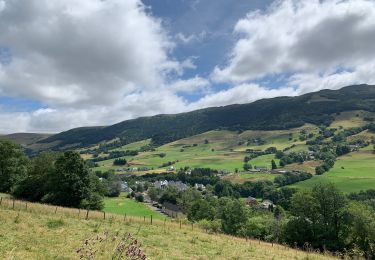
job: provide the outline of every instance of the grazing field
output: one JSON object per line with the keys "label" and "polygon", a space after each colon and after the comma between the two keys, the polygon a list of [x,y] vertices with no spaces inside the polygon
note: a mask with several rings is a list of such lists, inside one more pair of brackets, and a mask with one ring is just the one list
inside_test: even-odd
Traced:
{"label": "grazing field", "polygon": [[[298,140],[301,130],[305,130],[309,133],[313,133],[317,132],[317,127],[309,124],[302,127],[288,130],[268,131],[246,131],[239,133],[232,131],[220,130],[212,131],[186,138],[161,146],[150,152],[141,152],[136,156],[121,157],[128,161],[129,167],[133,168],[146,167],[153,172],[160,172],[164,171],[168,168],[167,163],[171,162],[176,169],[187,166],[190,167],[208,167],[219,170],[225,170],[233,172],[237,169],[241,170],[243,166],[243,158],[245,157],[247,149],[260,150],[264,150],[270,147],[275,147],[278,149],[284,149],[293,145],[296,146],[290,151],[298,151],[307,150],[307,146],[302,142]],[[253,166],[270,168],[273,155],[268,155],[256,158],[250,162]],[[99,167],[94,169],[103,171],[111,169],[116,170],[124,167],[113,166],[113,159],[99,162]],[[148,139],[121,147],[113,150],[135,150],[150,143]],[[261,139],[263,143],[256,143]]]}
{"label": "grazing field", "polygon": [[267,155],[263,155],[253,159],[248,162],[255,168],[256,167],[265,167],[269,169],[271,169],[272,163],[271,165],[271,161],[274,160],[276,163],[276,165],[279,165],[279,160],[277,159],[275,159],[275,155],[273,154],[269,154]]}
{"label": "grazing field", "polygon": [[252,181],[267,180],[272,181],[280,174],[276,174],[258,173],[251,173],[243,172],[245,173],[232,174],[224,177],[225,180],[228,180],[234,183],[243,183],[248,181]]}
{"label": "grazing field", "polygon": [[295,163],[287,165],[282,169],[288,170],[292,170],[308,172],[308,173],[315,174],[315,167],[316,167],[322,164],[322,162],[320,161],[306,161],[301,164],[302,163]]}
{"label": "grazing field", "polygon": [[146,216],[147,217],[153,216],[154,219],[165,219],[166,217],[159,213],[153,210],[143,203],[138,202],[134,200],[126,198],[125,194],[123,193],[119,196],[121,197],[113,198],[105,198],[105,204],[104,211],[109,213],[118,214],[124,216],[125,214],[128,216],[137,216],[142,217]]}
{"label": "grazing field", "polygon": [[339,127],[347,128],[364,126],[367,123],[362,119],[365,117],[374,117],[374,114],[369,112],[363,111],[357,110],[359,111],[352,111],[342,112],[338,115],[335,115],[335,119],[330,126],[332,128],[341,128]]}
{"label": "grazing field", "polygon": [[135,219],[131,221],[109,216],[106,220],[95,218],[84,219],[75,214],[75,210],[66,209],[64,214],[54,213],[54,207],[38,205],[30,205],[27,211],[23,208],[12,210],[3,204],[0,208],[0,259],[79,259],[77,249],[83,246],[86,239],[95,238],[102,235],[107,231],[118,235],[112,239],[105,240],[94,245],[94,249],[99,249],[95,259],[111,259],[115,248],[119,241],[119,236],[130,233],[141,243],[143,251],[149,259],[333,259],[333,257],[300,251],[285,247],[280,245],[242,239],[219,234],[208,234],[195,227],[193,231],[190,226],[182,225],[181,230],[178,224],[167,222],[165,226],[162,221],[151,224]]}
{"label": "grazing field", "polygon": [[357,152],[353,152],[347,155],[338,158],[333,168],[328,172],[320,176],[315,176],[311,179],[304,181],[293,186],[297,187],[306,188],[311,187],[315,184],[321,182],[331,182],[335,184],[338,188],[347,193],[352,192],[357,192],[361,190],[374,189],[375,185],[375,164],[374,155],[372,151],[372,145],[367,147]]}

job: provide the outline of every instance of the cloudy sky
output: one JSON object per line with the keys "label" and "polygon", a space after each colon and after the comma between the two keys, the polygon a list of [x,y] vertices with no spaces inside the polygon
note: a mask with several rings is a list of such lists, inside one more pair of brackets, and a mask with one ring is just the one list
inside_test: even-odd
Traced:
{"label": "cloudy sky", "polygon": [[326,88],[335,89],[348,85],[362,83],[375,84],[375,1],[367,0],[162,0],[0,0],[0,133],[23,132],[56,132],[80,126],[112,124],[127,119],[164,113],[177,113],[212,106],[251,102],[258,99],[286,95],[297,95]]}

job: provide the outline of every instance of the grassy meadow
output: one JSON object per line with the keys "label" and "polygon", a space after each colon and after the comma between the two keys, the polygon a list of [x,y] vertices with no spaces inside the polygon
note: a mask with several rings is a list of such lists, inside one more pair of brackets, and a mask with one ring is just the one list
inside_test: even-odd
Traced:
{"label": "grassy meadow", "polygon": [[107,231],[117,235],[94,245],[98,251],[95,259],[110,259],[119,240],[119,236],[131,233],[141,244],[143,250],[149,259],[334,259],[330,256],[311,253],[296,250],[279,245],[250,240],[242,239],[220,234],[208,234],[196,227],[192,230],[191,226],[184,225],[180,228],[178,223],[156,221],[152,224],[136,218],[132,219],[128,218],[125,220],[115,215],[108,215],[105,221],[100,215],[84,220],[84,214],[77,214],[78,209],[69,209],[59,208],[55,215],[55,207],[31,203],[26,211],[23,203],[16,203],[16,209],[12,211],[10,202],[0,205],[0,259],[79,259],[77,249],[81,247],[86,239],[95,238]]}
{"label": "grassy meadow", "polygon": [[315,176],[311,179],[298,183],[293,186],[304,188],[312,187],[315,184],[322,182],[333,182],[338,188],[347,193],[361,191],[359,190],[374,189],[375,187],[375,164],[374,155],[372,151],[372,146],[369,146],[357,152],[353,152],[338,158],[334,166],[330,171],[319,176]]}
{"label": "grassy meadow", "polygon": [[[164,172],[169,168],[161,165],[171,162],[176,169],[187,166],[194,168],[204,167],[231,172],[227,179],[237,183],[262,179],[273,180],[276,175],[255,174],[242,171],[247,149],[264,150],[271,146],[281,150],[289,147],[289,152],[307,151],[308,147],[305,142],[299,140],[300,131],[304,130],[308,133],[317,134],[319,130],[317,126],[307,124],[302,127],[286,130],[264,131],[256,131],[250,130],[239,133],[234,131],[220,130],[211,131],[172,142],[156,148],[155,151],[141,152],[136,156],[123,157],[128,161],[130,167],[146,167],[151,169],[147,172]],[[374,159],[375,155],[370,151],[365,149],[338,158],[334,168],[321,176],[315,176],[311,179],[294,185],[296,187],[309,187],[320,182],[332,182],[345,192],[359,191],[375,187],[374,172],[375,166]],[[373,113],[361,111],[349,111],[334,115],[335,119],[330,126],[339,130],[343,128],[358,127],[366,124],[365,117],[374,117]],[[285,166],[285,170],[292,170],[303,171],[315,174],[315,167],[320,165],[321,161],[307,161],[301,164],[296,163]],[[271,161],[273,158],[278,166],[279,161],[275,159],[273,154],[256,157],[248,162],[253,166],[271,168]],[[375,138],[375,134],[365,131],[348,137],[348,141],[363,140],[369,142]],[[122,146],[114,150],[135,150],[150,143],[150,139]],[[111,169],[116,170],[123,167],[113,166],[113,159],[99,162],[99,167],[94,169],[104,171]],[[261,139],[266,143],[256,144],[256,139]],[[140,175],[146,172],[133,172]],[[166,154],[162,158],[160,154]],[[235,174],[236,168],[239,173]]]}
{"label": "grassy meadow", "polygon": [[165,220],[165,216],[151,209],[143,203],[138,202],[134,200],[127,198],[124,192],[119,197],[111,198],[105,198],[104,202],[105,204],[104,211],[109,213],[118,214],[124,216],[125,214],[128,216],[148,217],[152,216],[154,220],[155,219]]}
{"label": "grassy meadow", "polygon": [[[130,167],[148,167],[153,172],[160,172],[165,171],[168,167],[162,167],[163,163],[174,162],[174,167],[178,168],[187,166],[192,167],[206,167],[233,172],[237,169],[242,171],[243,163],[243,159],[246,154],[246,149],[263,150],[269,147],[275,147],[278,149],[284,149],[293,145],[295,146],[292,150],[298,151],[307,150],[307,146],[302,142],[298,140],[298,136],[301,130],[304,129],[309,132],[317,132],[317,127],[310,125],[306,125],[302,127],[288,130],[268,131],[245,131],[241,133],[223,130],[211,131],[163,145],[150,152],[141,152],[136,156],[132,157],[130,156],[124,157],[128,162]],[[253,159],[250,163],[254,166],[271,168],[271,160],[274,159],[274,155],[266,155]],[[113,150],[135,150],[150,143],[148,139],[121,147]],[[104,161],[98,163],[100,166],[94,169],[103,171],[111,169],[115,170],[122,167],[113,166],[113,159]],[[243,144],[251,140],[260,138],[264,140],[265,144],[250,143],[247,145]],[[165,153],[165,157],[160,156],[161,153]]]}

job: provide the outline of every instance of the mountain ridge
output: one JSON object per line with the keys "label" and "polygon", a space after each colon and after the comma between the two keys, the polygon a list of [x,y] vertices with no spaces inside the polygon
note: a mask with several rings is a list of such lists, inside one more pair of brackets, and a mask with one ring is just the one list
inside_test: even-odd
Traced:
{"label": "mountain ridge", "polygon": [[212,107],[176,114],[163,114],[127,120],[108,126],[101,126],[81,127],[62,132],[37,141],[41,145],[54,143],[48,146],[55,150],[64,149],[65,147],[74,148],[89,146],[120,137],[125,144],[150,138],[154,144],[159,145],[215,129],[224,129],[241,131],[248,130],[277,130],[288,129],[301,126],[306,123],[310,123],[318,125],[328,125],[333,119],[332,114],[353,110],[375,111],[375,86],[363,84],[349,86],[336,90],[330,90],[326,89],[293,97],[285,96],[258,100],[254,102],[245,104],[235,104],[224,106]]}

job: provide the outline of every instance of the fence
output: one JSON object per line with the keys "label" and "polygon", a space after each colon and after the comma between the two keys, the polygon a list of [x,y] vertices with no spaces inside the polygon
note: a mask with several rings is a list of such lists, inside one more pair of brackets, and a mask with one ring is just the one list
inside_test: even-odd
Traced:
{"label": "fence", "polygon": [[[123,215],[107,213],[102,211],[92,211],[88,210],[55,206],[47,204],[35,203],[8,198],[0,197],[0,208],[11,210],[54,215],[77,218],[83,220],[95,220],[104,221],[108,220],[115,221],[119,221],[131,223],[142,223],[162,227],[164,230],[169,229],[173,230],[178,229],[188,231],[197,231],[203,232],[207,231],[187,221],[165,218],[164,220],[153,219],[152,215],[148,216],[130,216],[126,214]],[[245,240],[250,245],[261,244],[262,246],[277,247],[286,250],[294,250],[291,248],[284,245],[265,242],[258,239],[242,238],[218,233],[216,236],[226,237],[234,240],[243,241]],[[324,255],[333,256],[342,258],[346,256],[341,254],[330,254],[325,251]],[[314,251],[304,250],[305,252],[319,255],[319,253]],[[295,251],[303,251],[296,248]]]}
{"label": "fence", "polygon": [[6,198],[0,197],[0,208],[14,210],[19,211],[23,211],[35,213],[39,213],[69,217],[73,217],[84,220],[101,220],[122,221],[148,224],[155,225],[172,228],[186,229],[193,230],[197,228],[193,223],[188,223],[184,221],[176,219],[169,219],[165,218],[164,220],[154,219],[152,215],[148,216],[130,216],[126,214],[122,215],[117,214],[113,214],[102,211],[94,211],[82,209],[70,208],[38,203],[34,203],[26,201],[17,200],[10,198]]}

